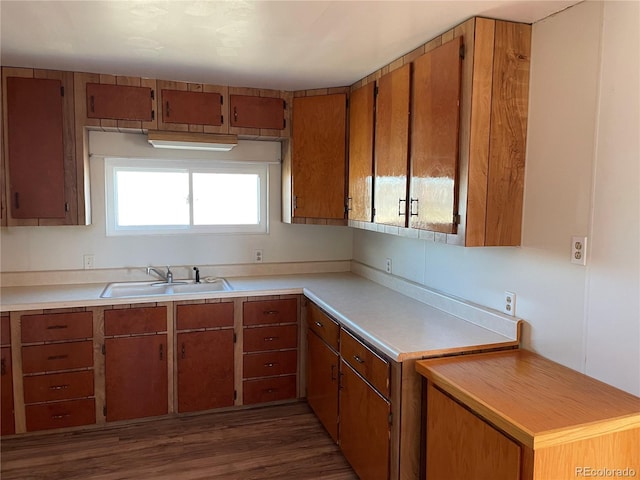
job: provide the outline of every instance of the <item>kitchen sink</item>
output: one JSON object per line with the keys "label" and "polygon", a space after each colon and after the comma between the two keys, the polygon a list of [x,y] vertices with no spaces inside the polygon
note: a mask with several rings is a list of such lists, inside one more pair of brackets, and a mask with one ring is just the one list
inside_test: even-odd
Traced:
{"label": "kitchen sink", "polygon": [[170,284],[163,282],[154,281],[148,282],[116,282],[108,284],[100,296],[103,298],[116,298],[139,297],[190,294],[232,291],[232,288],[226,280],[222,278],[217,278],[209,281],[204,281],[201,283],[196,283],[192,280],[177,280]]}

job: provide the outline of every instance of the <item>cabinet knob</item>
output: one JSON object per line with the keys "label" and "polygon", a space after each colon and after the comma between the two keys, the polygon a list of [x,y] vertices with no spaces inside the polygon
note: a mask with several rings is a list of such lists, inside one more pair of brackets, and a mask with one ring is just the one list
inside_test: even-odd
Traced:
{"label": "cabinet knob", "polygon": [[357,363],[364,364],[365,362],[360,356],[356,354],[353,358]]}
{"label": "cabinet knob", "polygon": [[317,321],[316,320],[315,324],[317,327],[321,328],[325,327],[324,326],[321,322]]}

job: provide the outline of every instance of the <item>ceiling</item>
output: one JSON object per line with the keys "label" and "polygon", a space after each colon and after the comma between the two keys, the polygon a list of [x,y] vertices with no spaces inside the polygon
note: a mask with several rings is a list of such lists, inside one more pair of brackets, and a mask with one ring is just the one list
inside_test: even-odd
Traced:
{"label": "ceiling", "polygon": [[195,82],[292,90],[349,85],[468,18],[475,15],[532,23],[575,4],[578,0],[546,1],[535,0],[415,1],[295,1],[120,0],[72,1],[0,0],[0,52],[2,65],[116,74]]}

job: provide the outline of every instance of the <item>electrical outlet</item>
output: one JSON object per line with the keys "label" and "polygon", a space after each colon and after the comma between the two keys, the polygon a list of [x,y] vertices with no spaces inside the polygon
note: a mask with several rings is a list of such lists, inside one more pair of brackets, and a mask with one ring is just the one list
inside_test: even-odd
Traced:
{"label": "electrical outlet", "polygon": [[84,269],[92,269],[94,268],[95,260],[95,256],[92,254],[84,254],[83,259]]}
{"label": "electrical outlet", "polygon": [[504,292],[503,311],[504,313],[515,317],[516,299],[516,294],[512,292],[506,291]]}
{"label": "electrical outlet", "polygon": [[572,240],[571,249],[571,263],[586,266],[587,244],[587,237],[573,236],[571,242]]}
{"label": "electrical outlet", "polygon": [[390,258],[386,258],[385,267],[385,272],[391,274],[392,272],[392,261]]}
{"label": "electrical outlet", "polygon": [[256,249],[254,252],[254,263],[262,263],[263,261],[263,250],[261,249]]}

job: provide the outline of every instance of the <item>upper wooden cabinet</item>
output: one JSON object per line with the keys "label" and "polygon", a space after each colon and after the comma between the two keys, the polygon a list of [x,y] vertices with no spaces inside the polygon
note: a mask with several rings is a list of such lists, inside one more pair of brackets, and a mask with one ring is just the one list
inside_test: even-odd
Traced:
{"label": "upper wooden cabinet", "polygon": [[346,204],[346,94],[336,94],[295,97],[293,101],[292,169],[291,174],[293,197],[293,218],[300,218],[344,220]]}
{"label": "upper wooden cabinet", "polygon": [[68,72],[14,68],[2,68],[3,88],[3,155],[6,162],[5,180],[8,209],[6,221],[7,225],[61,225],[82,223],[77,207],[78,171],[75,157],[73,74]]}
{"label": "upper wooden cabinet", "polygon": [[283,98],[267,97],[260,97],[245,95],[230,95],[230,125],[233,127],[240,127],[262,129],[282,130],[286,127],[285,112],[285,102]]}
{"label": "upper wooden cabinet", "polygon": [[228,87],[223,86],[159,80],[157,84],[158,92],[158,109],[159,113],[157,121],[159,130],[177,131],[203,133],[228,133]]}
{"label": "upper wooden cabinet", "polygon": [[458,37],[426,53],[413,62],[413,89],[411,113],[411,133],[409,227],[454,234],[456,230],[458,177],[461,59],[462,37]]}
{"label": "upper wooden cabinet", "polygon": [[[521,232],[528,105],[531,25],[481,18],[472,18],[440,37],[442,43],[450,39],[462,38],[464,53],[462,62],[461,83],[458,181],[458,216],[449,230],[446,222],[425,220],[419,227],[448,232],[445,237],[435,238],[448,243],[469,246],[515,246],[521,243]],[[455,58],[455,46],[451,45],[449,68],[453,69],[458,64]],[[452,145],[453,137],[443,136],[436,149],[444,148],[445,142]],[[421,132],[412,131],[412,144],[420,138]],[[453,125],[453,108],[449,109],[447,122]],[[449,216],[451,202],[447,201],[446,216]],[[443,203],[436,211],[445,212]],[[457,73],[451,71],[452,79]],[[451,171],[451,163],[446,168]]]}
{"label": "upper wooden cabinet", "polygon": [[348,220],[372,221],[373,195],[373,160],[375,109],[375,83],[370,83],[353,91],[350,96],[349,115],[349,149],[348,198]]}
{"label": "upper wooden cabinet", "polygon": [[381,77],[378,82],[378,89],[376,113],[375,146],[375,171],[374,222],[383,224],[402,227],[406,226],[409,123],[410,81],[410,63],[399,68]]}
{"label": "upper wooden cabinet", "polygon": [[154,112],[152,106],[152,99],[155,93],[149,87],[87,83],[87,116],[90,118],[143,121],[147,122],[153,120]]}

